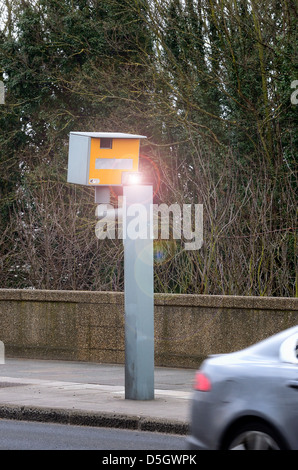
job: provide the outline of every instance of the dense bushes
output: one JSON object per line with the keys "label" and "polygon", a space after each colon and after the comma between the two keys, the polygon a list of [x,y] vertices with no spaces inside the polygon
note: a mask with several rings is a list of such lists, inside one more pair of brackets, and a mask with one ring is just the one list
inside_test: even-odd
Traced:
{"label": "dense bushes", "polygon": [[204,245],[200,251],[184,251],[180,242],[155,243],[158,251],[162,245],[165,256],[155,262],[155,291],[218,294],[297,296],[297,180],[297,106],[291,102],[291,83],[298,78],[295,62],[297,8],[295,2],[227,0],[37,0],[30,2],[14,0],[3,6],[0,37],[0,69],[6,89],[6,105],[0,105],[0,229],[1,287],[65,289],[123,290],[123,255],[121,243],[116,240],[100,242],[96,239],[93,194],[91,190],[66,184],[68,133],[74,130],[131,132],[147,135],[148,139],[141,149],[141,169],[150,173],[155,185],[155,203],[202,203],[204,208]]}

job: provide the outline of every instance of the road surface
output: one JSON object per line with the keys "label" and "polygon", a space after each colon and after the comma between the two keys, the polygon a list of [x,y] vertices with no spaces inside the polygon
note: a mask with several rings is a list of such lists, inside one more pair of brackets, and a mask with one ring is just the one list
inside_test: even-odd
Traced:
{"label": "road surface", "polygon": [[0,419],[0,450],[186,450],[186,440],[185,436],[157,433],[109,428],[99,428],[83,426],[63,425],[64,424],[30,422]]}

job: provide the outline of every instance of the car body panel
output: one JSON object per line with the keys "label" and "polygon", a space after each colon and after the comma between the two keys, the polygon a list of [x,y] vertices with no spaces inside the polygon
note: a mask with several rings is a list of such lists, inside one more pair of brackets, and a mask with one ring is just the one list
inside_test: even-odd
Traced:
{"label": "car body panel", "polygon": [[[206,392],[198,391],[193,392],[190,421],[190,435],[187,440],[190,449],[220,449],[229,429],[242,420],[261,421],[268,424],[282,440],[288,449],[298,449],[298,359],[295,364],[295,357],[292,350],[298,342],[298,326],[296,326],[243,350],[230,354],[211,356],[204,361],[200,369],[211,381],[212,386],[211,391]],[[281,347],[288,338],[292,338],[288,342],[290,349],[284,348],[283,352]],[[293,358],[293,362],[283,362],[288,358]]]}

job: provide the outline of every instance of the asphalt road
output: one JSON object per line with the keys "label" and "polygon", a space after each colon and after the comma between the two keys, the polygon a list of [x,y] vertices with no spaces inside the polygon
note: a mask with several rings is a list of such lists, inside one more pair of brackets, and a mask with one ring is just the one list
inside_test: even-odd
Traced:
{"label": "asphalt road", "polygon": [[8,420],[0,420],[0,450],[186,450],[186,445],[185,436],[181,436],[166,434],[108,428],[95,428],[82,426],[64,425],[52,423],[43,423]]}

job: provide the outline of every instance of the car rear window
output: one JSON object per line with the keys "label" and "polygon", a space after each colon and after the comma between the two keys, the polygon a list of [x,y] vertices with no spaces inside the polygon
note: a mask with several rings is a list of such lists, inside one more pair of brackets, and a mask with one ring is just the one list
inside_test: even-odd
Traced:
{"label": "car rear window", "polygon": [[282,344],[280,348],[280,359],[282,362],[286,362],[296,364],[298,364],[298,334],[296,333],[285,340]]}

